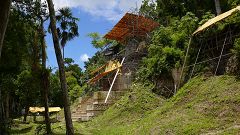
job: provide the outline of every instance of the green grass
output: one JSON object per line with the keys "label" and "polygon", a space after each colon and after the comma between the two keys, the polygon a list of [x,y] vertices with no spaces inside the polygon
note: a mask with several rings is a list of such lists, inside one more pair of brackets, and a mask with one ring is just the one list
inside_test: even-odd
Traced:
{"label": "green grass", "polygon": [[[109,135],[134,134],[138,135],[155,134],[166,134],[181,135],[185,134],[189,135],[196,134],[218,134],[223,135],[236,134],[240,133],[240,82],[235,77],[227,76],[219,76],[210,78],[198,77],[193,79],[178,91],[174,97],[166,100],[154,94],[150,91],[151,87],[144,87],[143,85],[137,84],[120,100],[101,115],[86,123],[74,123],[75,133],[78,134]],[[34,134],[39,124],[31,123],[28,125],[19,124],[18,128],[12,128],[12,133],[17,132],[21,132],[24,134]],[[54,134],[65,134],[65,125],[63,122],[53,123],[52,127]]]}
{"label": "green grass", "polygon": [[[45,135],[45,125],[42,117],[38,117],[37,121],[35,122],[31,121],[33,120],[28,120],[27,123],[22,122],[22,118],[16,119],[13,120],[13,124],[11,126],[10,134],[14,134],[17,135],[21,134],[28,135],[32,135],[36,134]],[[54,135],[65,135],[66,130],[64,122],[54,122],[56,123],[52,123],[51,126],[53,134]],[[74,122],[74,128],[76,135],[89,134],[85,128],[84,127],[82,123]],[[28,117],[28,119],[33,119],[30,117]]]}
{"label": "green grass", "polygon": [[145,88],[141,86],[136,86],[132,92],[125,96],[117,103],[109,109],[102,115],[94,119],[92,122],[86,123],[86,127],[88,131],[94,134],[161,134],[197,134],[206,133],[229,134],[234,134],[240,132],[240,82],[235,79],[235,77],[225,76],[221,76],[208,79],[201,77],[193,79],[177,92],[175,96],[167,100],[163,100],[150,92]]}
{"label": "green grass", "polygon": [[15,135],[19,134],[32,135],[36,133],[37,132],[37,128],[42,127],[43,123],[44,123],[42,117],[37,117],[37,121],[35,122],[31,122],[33,121],[33,117],[27,117],[27,122],[23,122],[22,119],[24,118],[20,117],[22,118],[15,119],[13,120],[13,124],[11,126],[10,134],[17,134]]}

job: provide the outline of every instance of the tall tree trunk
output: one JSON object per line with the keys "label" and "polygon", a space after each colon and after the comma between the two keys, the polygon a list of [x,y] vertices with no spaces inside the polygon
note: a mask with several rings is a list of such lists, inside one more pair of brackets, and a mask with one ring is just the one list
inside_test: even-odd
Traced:
{"label": "tall tree trunk", "polygon": [[[3,43],[6,30],[8,22],[9,15],[10,11],[11,2],[13,1],[10,0],[1,0],[0,3],[0,58],[1,60],[1,55]],[[6,131],[5,126],[6,128],[5,118],[3,101],[0,99],[0,134],[6,134]],[[2,97],[1,92],[1,88],[0,90],[0,97],[1,99]]]}
{"label": "tall tree trunk", "polygon": [[221,14],[221,10],[220,1],[218,0],[214,0],[215,2],[215,6],[217,15],[220,15]]}
{"label": "tall tree trunk", "polygon": [[74,133],[74,132],[71,115],[70,106],[69,98],[68,93],[66,79],[64,68],[64,63],[59,42],[59,38],[57,32],[56,23],[56,19],[54,7],[52,0],[47,0],[50,16],[50,22],[52,34],[54,44],[55,52],[59,68],[59,72],[61,84],[61,88],[63,92],[64,111],[65,116],[66,128],[67,129],[66,134],[71,135],[75,134]]}
{"label": "tall tree trunk", "polygon": [[8,122],[9,114],[10,113],[9,110],[10,105],[9,107],[9,101],[10,93],[8,92],[6,93],[5,102],[5,117]]}
{"label": "tall tree trunk", "polygon": [[32,69],[33,73],[37,73],[40,72],[40,55],[39,42],[39,38],[38,40],[39,36],[39,33],[36,31],[35,30],[34,37],[33,50],[33,54],[32,58],[33,56]]}
{"label": "tall tree trunk", "polygon": [[65,56],[64,48],[65,47],[62,48],[63,54],[63,59],[64,61],[65,57],[64,54]]}
{"label": "tall tree trunk", "polygon": [[43,24],[44,22],[42,19],[41,24],[41,40],[42,56],[42,87],[44,103],[45,111],[45,121],[47,134],[51,134],[51,127],[49,111],[48,97],[49,89],[49,83],[50,85],[49,78],[49,72],[46,67],[46,58],[47,60],[46,48],[45,35],[44,28]]}
{"label": "tall tree trunk", "polygon": [[29,105],[26,105],[25,108],[24,117],[23,122],[27,122],[27,117],[29,110]]}
{"label": "tall tree trunk", "polygon": [[2,101],[3,98],[1,88],[0,91],[0,135],[4,134],[2,135],[7,134],[6,127],[5,118],[5,114],[3,100]]}
{"label": "tall tree trunk", "polygon": [[0,3],[0,57],[1,59],[1,54],[2,50],[3,42],[6,30],[8,22],[9,14],[10,12],[11,0],[1,0]]}

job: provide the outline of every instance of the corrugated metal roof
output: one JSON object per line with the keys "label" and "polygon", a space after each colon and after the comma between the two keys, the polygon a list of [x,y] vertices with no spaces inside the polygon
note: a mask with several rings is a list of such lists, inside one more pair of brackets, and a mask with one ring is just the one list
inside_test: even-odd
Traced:
{"label": "corrugated metal roof", "polygon": [[234,13],[235,12],[240,10],[240,6],[237,6],[237,7],[224,13],[217,16],[209,20],[204,24],[197,29],[193,34],[194,35],[195,35],[200,32],[206,29],[216,23],[228,17]]}
{"label": "corrugated metal roof", "polygon": [[119,42],[124,42],[127,37],[136,36],[146,36],[146,33],[148,33],[152,31],[152,30],[158,26],[159,26],[159,24],[151,19],[147,18],[143,16],[127,13],[126,13],[120,21],[115,25],[111,31],[104,36],[104,38],[118,41]]}

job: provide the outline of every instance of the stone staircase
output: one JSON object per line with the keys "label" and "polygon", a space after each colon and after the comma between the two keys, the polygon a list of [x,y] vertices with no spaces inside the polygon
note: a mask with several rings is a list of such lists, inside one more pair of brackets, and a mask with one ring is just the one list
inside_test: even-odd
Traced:
{"label": "stone staircase", "polygon": [[123,96],[124,92],[125,91],[112,91],[109,96],[107,103],[104,103],[108,91],[97,91],[99,92],[94,92],[92,96],[89,96],[81,97],[77,106],[77,107],[72,110],[72,120],[75,121],[80,121],[85,122],[83,121],[88,121],[92,118],[101,114],[118,100]]}

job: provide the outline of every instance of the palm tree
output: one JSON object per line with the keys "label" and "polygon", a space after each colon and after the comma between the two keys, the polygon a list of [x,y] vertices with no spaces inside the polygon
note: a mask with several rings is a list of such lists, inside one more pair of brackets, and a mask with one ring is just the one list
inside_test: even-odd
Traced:
{"label": "palm tree", "polygon": [[220,2],[219,0],[214,0],[215,2],[215,6],[217,14],[218,15],[222,14],[221,13],[221,9]]}
{"label": "palm tree", "polygon": [[5,32],[7,27],[9,15],[10,12],[11,0],[1,0],[0,3],[0,19],[1,17],[0,22],[0,59],[1,57],[1,53],[3,44],[3,40],[5,35]]}
{"label": "palm tree", "polygon": [[61,84],[61,88],[63,92],[63,94],[64,110],[66,125],[66,133],[69,135],[73,135],[74,133],[72,121],[70,107],[70,105],[68,93],[66,79],[64,67],[64,63],[63,58],[61,52],[59,41],[58,32],[57,34],[56,19],[54,7],[52,0],[47,0],[49,10],[50,18],[50,23],[52,34],[54,46],[55,52],[56,55],[59,68],[59,72]]}
{"label": "palm tree", "polygon": [[59,27],[57,28],[58,34],[58,35],[60,39],[61,46],[63,50],[63,60],[64,58],[64,48],[67,42],[78,36],[79,36],[78,30],[78,26],[76,22],[80,20],[79,19],[74,17],[73,16],[70,8],[62,8],[58,10],[60,14],[56,15],[57,22],[59,23]]}

